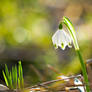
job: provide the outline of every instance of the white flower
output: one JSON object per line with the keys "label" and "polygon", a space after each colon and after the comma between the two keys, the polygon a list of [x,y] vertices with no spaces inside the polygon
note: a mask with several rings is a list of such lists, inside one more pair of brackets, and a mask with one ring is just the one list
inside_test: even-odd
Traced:
{"label": "white flower", "polygon": [[55,33],[52,38],[52,41],[56,48],[60,47],[64,50],[66,47],[67,46],[71,48],[72,46],[71,47],[72,40],[69,34],[62,29],[58,29]]}

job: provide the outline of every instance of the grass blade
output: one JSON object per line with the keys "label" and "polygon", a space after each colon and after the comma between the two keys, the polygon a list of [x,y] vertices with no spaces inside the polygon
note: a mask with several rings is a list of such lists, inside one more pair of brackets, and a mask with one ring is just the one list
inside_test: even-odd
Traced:
{"label": "grass blade", "polygon": [[14,73],[15,77],[15,83],[17,89],[17,82],[18,78],[17,73],[17,67],[15,65],[15,73],[14,71],[15,75]]}
{"label": "grass blade", "polygon": [[9,76],[10,86],[11,90],[13,88],[12,81],[12,76],[11,71]]}
{"label": "grass blade", "polygon": [[5,71],[2,71],[4,78],[6,85],[9,86],[7,78],[4,72]]}
{"label": "grass blade", "polygon": [[18,77],[18,88],[21,89],[20,79]]}
{"label": "grass blade", "polygon": [[25,87],[24,86],[24,85],[23,72],[21,62],[20,60],[19,62],[18,70],[19,72],[19,77],[21,88]]}
{"label": "grass blade", "polygon": [[7,66],[5,63],[5,71],[6,72],[2,71],[6,85],[11,89],[17,89],[15,88],[23,89],[24,88],[24,84],[23,73],[21,62],[22,61],[19,61],[18,65],[18,69],[17,71],[17,66],[11,68],[13,69],[10,71],[9,71]]}
{"label": "grass blade", "polygon": [[7,65],[5,63],[5,71],[7,79],[9,79],[9,73]]}
{"label": "grass blade", "polygon": [[15,74],[14,67],[12,67],[12,68],[12,76],[13,88],[16,88],[15,81],[15,75],[14,72]]}
{"label": "grass blade", "polygon": [[10,86],[10,80],[9,75],[10,77],[9,72],[7,65],[5,63],[5,72],[8,83],[8,86]]}

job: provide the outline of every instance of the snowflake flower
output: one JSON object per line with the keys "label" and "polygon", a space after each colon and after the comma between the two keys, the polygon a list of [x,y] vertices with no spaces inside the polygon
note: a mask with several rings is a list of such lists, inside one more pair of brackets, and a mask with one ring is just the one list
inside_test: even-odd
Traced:
{"label": "snowflake flower", "polygon": [[62,29],[58,29],[52,37],[52,41],[56,48],[61,47],[63,51],[66,47],[67,45],[70,49],[72,46],[71,47],[72,40],[69,34]]}

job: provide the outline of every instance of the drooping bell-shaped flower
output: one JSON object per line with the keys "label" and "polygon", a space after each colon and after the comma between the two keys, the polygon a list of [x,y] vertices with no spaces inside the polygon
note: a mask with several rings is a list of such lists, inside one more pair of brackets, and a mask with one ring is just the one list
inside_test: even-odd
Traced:
{"label": "drooping bell-shaped flower", "polygon": [[69,34],[62,29],[58,29],[52,37],[52,41],[56,48],[61,47],[63,51],[66,47],[67,46],[71,48],[72,46],[71,47],[72,40]]}

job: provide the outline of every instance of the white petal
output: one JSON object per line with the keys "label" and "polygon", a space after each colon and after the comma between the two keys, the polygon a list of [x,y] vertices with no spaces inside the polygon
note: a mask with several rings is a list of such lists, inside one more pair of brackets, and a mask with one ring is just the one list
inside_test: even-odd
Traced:
{"label": "white petal", "polygon": [[70,47],[71,49],[72,45],[71,47],[72,40],[71,36],[66,32],[64,31],[66,42],[69,48]]}

